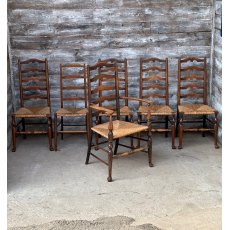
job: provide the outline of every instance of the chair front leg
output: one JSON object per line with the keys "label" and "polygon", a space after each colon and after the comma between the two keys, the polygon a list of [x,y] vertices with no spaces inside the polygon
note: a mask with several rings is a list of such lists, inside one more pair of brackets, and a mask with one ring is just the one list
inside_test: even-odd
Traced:
{"label": "chair front leg", "polygon": [[214,126],[214,144],[216,149],[220,148],[219,147],[218,142],[218,120],[217,115],[218,117],[218,113],[219,112],[215,111]]}
{"label": "chair front leg", "polygon": [[[206,128],[206,115],[203,115],[203,128]],[[202,137],[205,137],[205,132],[202,132]]]}
{"label": "chair front leg", "polygon": [[[64,124],[63,117],[61,117],[61,131],[65,130],[64,129]],[[64,136],[63,132],[62,134],[61,132],[61,138],[63,141]]]}
{"label": "chair front leg", "polygon": [[177,108],[176,121],[176,137],[178,137],[178,133],[179,119],[179,115],[178,106]]}
{"label": "chair front leg", "polygon": [[112,130],[109,130],[108,139],[108,146],[109,150],[108,155],[108,176],[107,180],[108,182],[112,182],[112,168],[113,152],[113,135]]}
{"label": "chair front leg", "polygon": [[51,117],[46,118],[48,119],[48,133],[49,147],[50,151],[53,151],[54,150],[52,144],[52,131],[51,124],[52,122]]}
{"label": "chair front leg", "polygon": [[179,113],[179,144],[178,149],[182,149],[182,145],[183,131],[183,113]]}
{"label": "chair front leg", "polygon": [[54,117],[54,150],[57,151],[57,139],[58,135],[57,120],[57,115],[55,112]]}
{"label": "chair front leg", "polygon": [[[141,124],[142,120],[142,115],[140,114],[138,114],[138,124]],[[137,148],[140,148],[140,141],[138,138],[137,143]],[[141,132],[140,132],[138,133],[137,134],[137,135],[140,139],[141,137]]]}
{"label": "chair front leg", "polygon": [[86,131],[87,144],[88,142],[89,144],[89,125],[90,127],[89,122],[90,122],[89,119],[89,114],[87,113],[85,117],[85,121],[86,127],[85,125]]}
{"label": "chair front leg", "polygon": [[151,117],[150,115],[151,114],[147,115],[147,120],[148,132],[147,130],[148,139],[147,143],[148,147],[148,155],[149,167],[153,167],[154,166],[152,162],[152,138],[151,123],[151,119],[150,121]]}
{"label": "chair front leg", "polygon": [[[95,133],[95,142],[96,144],[94,148],[96,149],[94,150],[98,150],[99,138],[99,134]],[[101,123],[101,119],[97,116],[96,117],[96,125],[97,125]]]}
{"label": "chair front leg", "polygon": [[175,142],[175,114],[173,114],[172,117],[171,129],[172,141],[172,149],[176,149]]}
{"label": "chair front leg", "polygon": [[[131,135],[130,140],[130,144],[132,151],[134,148],[133,139],[133,135]],[[134,122],[133,119],[133,115],[130,115],[130,122],[133,123]]]}
{"label": "chair front leg", "polygon": [[[25,131],[25,118],[22,118],[22,129],[24,133]],[[26,137],[26,134],[23,134],[23,138],[26,139],[27,135]]]}
{"label": "chair front leg", "polygon": [[14,115],[12,115],[12,152],[15,152],[16,150],[16,119]]}
{"label": "chair front leg", "polygon": [[115,143],[114,154],[115,156],[117,153],[119,143],[119,139],[116,139]]}
{"label": "chair front leg", "polygon": [[89,134],[88,147],[86,159],[85,164],[87,165],[89,162],[90,154],[91,154],[92,140],[92,134],[93,136],[92,130],[88,130],[90,131]]}
{"label": "chair front leg", "polygon": [[[168,129],[168,123],[169,119],[168,116],[165,116],[165,129]],[[165,137],[168,137],[168,131],[165,132]]]}

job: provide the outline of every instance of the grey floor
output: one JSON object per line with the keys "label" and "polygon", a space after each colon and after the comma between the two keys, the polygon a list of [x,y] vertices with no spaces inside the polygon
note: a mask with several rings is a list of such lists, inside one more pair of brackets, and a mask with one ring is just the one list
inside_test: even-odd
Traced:
{"label": "grey floor", "polygon": [[202,138],[200,133],[191,134],[187,133],[184,136],[184,148],[180,150],[172,150],[170,146],[170,138],[166,138],[161,134],[153,134],[153,159],[155,167],[148,167],[146,153],[137,153],[127,158],[114,159],[113,164],[113,183],[106,182],[107,174],[107,167],[91,157],[89,166],[84,165],[87,148],[85,137],[78,135],[66,135],[65,139],[59,143],[57,152],[49,152],[48,143],[46,136],[29,136],[25,141],[21,137],[17,137],[17,149],[16,153],[8,152],[8,227],[26,226],[45,223],[55,220],[94,220],[101,217],[124,216],[135,219],[134,225],[145,224],[149,223],[162,229],[202,229],[206,230],[221,229],[221,149],[214,149],[212,135]]}

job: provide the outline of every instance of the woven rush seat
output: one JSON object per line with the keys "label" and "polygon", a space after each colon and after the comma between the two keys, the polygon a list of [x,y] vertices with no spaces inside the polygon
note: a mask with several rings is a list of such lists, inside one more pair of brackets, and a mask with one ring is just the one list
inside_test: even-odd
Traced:
{"label": "woven rush seat", "polygon": [[[173,111],[169,106],[165,105],[154,105],[150,106],[151,115],[170,115],[174,112]],[[147,115],[147,113],[148,107],[146,106],[140,106],[138,112],[139,113],[141,113]]]}
{"label": "woven rush seat", "polygon": [[[120,120],[117,120],[113,121],[113,139],[121,138],[122,137],[138,132],[144,131],[148,129],[148,128],[149,127],[140,125],[133,123],[127,122]],[[95,132],[101,135],[106,138],[108,138],[108,128],[109,122],[105,122],[107,123],[100,124],[93,127],[91,129]]]}
{"label": "woven rush seat", "polygon": [[15,116],[20,118],[20,117],[24,118],[39,117],[45,117],[50,116],[50,107],[38,106],[40,107],[22,107],[17,110],[14,114]]}
{"label": "woven rush seat", "polygon": [[88,113],[88,109],[86,108],[61,108],[56,112],[57,114],[57,116],[84,116]]}
{"label": "woven rush seat", "polygon": [[214,114],[215,112],[215,110],[209,106],[204,104],[185,104],[183,105],[179,105],[178,108],[179,113],[184,113],[186,115],[201,115],[206,114],[206,115],[210,114]]}

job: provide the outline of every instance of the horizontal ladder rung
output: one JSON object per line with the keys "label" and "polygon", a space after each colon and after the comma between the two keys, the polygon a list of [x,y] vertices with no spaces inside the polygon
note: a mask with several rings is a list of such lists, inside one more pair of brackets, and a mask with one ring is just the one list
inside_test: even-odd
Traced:
{"label": "horizontal ladder rung", "polygon": [[16,134],[46,134],[49,132],[47,131],[16,131]]}
{"label": "horizontal ladder rung", "polygon": [[197,132],[202,131],[200,132],[210,131],[214,131],[214,129],[208,128],[186,128],[182,130],[184,131]]}
{"label": "horizontal ladder rung", "polygon": [[117,154],[113,156],[113,158],[126,157],[135,153],[138,152],[144,151],[146,149],[143,147],[141,147],[130,151],[120,152],[122,153],[117,153]]}
{"label": "horizontal ladder rung", "polygon": [[86,133],[88,132],[84,131],[78,130],[80,131],[74,130],[64,130],[62,131],[60,130],[56,132],[61,133]]}

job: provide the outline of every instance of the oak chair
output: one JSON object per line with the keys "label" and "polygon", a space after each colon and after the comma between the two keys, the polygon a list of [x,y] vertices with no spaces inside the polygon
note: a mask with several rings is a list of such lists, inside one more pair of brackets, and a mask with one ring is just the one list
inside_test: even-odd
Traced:
{"label": "oak chair", "polygon": [[[57,141],[58,133],[61,133],[61,139],[63,139],[63,134],[68,133],[70,134],[85,133],[88,140],[88,127],[87,125],[88,121],[87,98],[87,93],[86,70],[86,65],[77,63],[68,63],[66,64],[60,64],[60,104],[61,102],[60,108],[54,115],[54,147],[57,152]],[[66,127],[71,127],[71,129],[69,128],[66,129]],[[76,117],[78,119],[76,122]],[[60,121],[58,124],[58,119]]]}
{"label": "oak chair", "polygon": [[[150,167],[152,167],[152,142],[151,133],[150,112],[147,113],[147,119],[148,123],[145,126],[122,120],[120,120],[120,100],[135,100],[140,102],[140,99],[125,97],[119,97],[119,92],[118,69],[117,64],[113,63],[99,62],[92,66],[87,66],[88,87],[89,117],[90,131],[87,155],[86,160],[86,164],[88,164],[91,155],[108,166],[108,182],[112,182],[112,164],[113,158],[116,158],[129,155],[135,152],[143,151],[148,153],[148,162]],[[142,131],[147,131],[148,138],[141,138],[141,140],[147,142],[147,149],[145,147],[135,148],[130,145],[120,143],[120,138],[126,137],[130,135],[135,134]],[[92,150],[96,151],[100,150],[108,154],[108,160],[107,161],[96,155]],[[100,113],[104,113],[108,118],[106,122],[99,124],[98,119]],[[95,141],[93,142],[93,134],[100,135],[105,138],[99,142]],[[117,152],[119,145],[130,149],[132,150],[121,153]],[[106,104],[113,104],[115,110],[113,110],[100,106],[101,103]],[[145,100],[141,100],[149,105],[152,103]],[[113,149],[113,142],[114,142],[116,143]],[[98,92],[103,92],[103,94],[99,94]],[[116,116],[113,116],[115,112]]]}
{"label": "oak chair", "polygon": [[[152,132],[165,132],[165,137],[167,137],[169,130],[171,133],[172,149],[176,149],[175,144],[175,113],[169,105],[168,80],[168,58],[164,59],[154,58],[140,58],[140,82],[139,97],[143,99],[147,99],[153,101],[153,105],[151,107],[151,120],[152,124],[158,124],[156,127],[152,128]],[[138,124],[146,123],[146,120],[143,120],[143,115],[146,115],[147,111],[147,107],[143,105],[141,101],[140,101],[138,113]],[[164,127],[160,127],[159,123],[160,124],[164,124]],[[172,126],[169,128],[169,124]]]}
{"label": "oak chair", "polygon": [[[177,118],[177,131],[179,125],[179,144],[178,148],[182,150],[182,139],[184,131],[201,131],[203,136],[205,136],[205,132],[209,131],[214,132],[214,142],[215,148],[218,148],[217,140],[218,130],[218,122],[217,118],[218,112],[207,104],[207,69],[206,58],[190,57],[184,58],[178,58],[178,88],[177,101],[178,105]],[[194,127],[195,122],[197,126],[197,124],[202,123],[201,127]],[[187,123],[193,124],[188,127],[185,127],[186,122]],[[185,120],[185,117],[190,118],[190,120]],[[215,119],[211,119],[212,116]]]}
{"label": "oak chair", "polygon": [[[15,152],[16,150],[16,135],[18,134],[23,135],[25,139],[27,134],[47,134],[49,142],[49,148],[51,152],[53,150],[52,143],[52,122],[50,104],[50,92],[48,72],[48,63],[47,59],[42,60],[36,59],[27,59],[29,60],[22,61],[18,60],[18,73],[19,79],[20,101],[20,108],[16,112],[12,113],[12,151]],[[41,128],[42,124],[47,124],[47,129]],[[31,127],[28,129],[29,125]]]}

